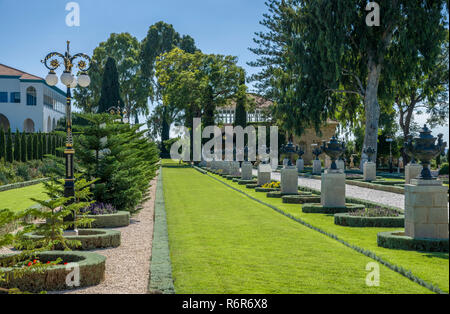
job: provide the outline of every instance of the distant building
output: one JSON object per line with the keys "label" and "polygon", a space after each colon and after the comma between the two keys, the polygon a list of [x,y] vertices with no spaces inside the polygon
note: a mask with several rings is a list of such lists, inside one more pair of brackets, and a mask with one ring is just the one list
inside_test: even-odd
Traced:
{"label": "distant building", "polygon": [[22,132],[51,132],[55,128],[58,121],[65,116],[65,104],[66,102],[65,93],[56,87],[51,87],[47,85],[44,79],[2,64],[0,64],[0,126],[6,130],[10,127],[13,132],[17,129]]}
{"label": "distant building", "polygon": [[[311,164],[314,157],[312,153],[314,144],[322,145],[322,141],[329,141],[331,137],[335,135],[337,127],[340,123],[328,119],[327,123],[322,126],[321,130],[322,136],[318,136],[314,129],[306,129],[301,137],[295,136],[293,140],[294,144],[299,146],[305,153],[303,157],[306,164]],[[272,123],[271,110],[273,103],[261,96],[253,94],[248,94],[249,98],[252,103],[250,107],[252,108],[247,114],[247,120],[249,124],[257,125],[258,124],[267,125]],[[234,101],[232,101],[225,106],[218,108],[215,116],[216,122],[224,125],[225,126],[233,125],[235,120],[235,112],[236,105]],[[321,155],[324,160],[326,155]]]}

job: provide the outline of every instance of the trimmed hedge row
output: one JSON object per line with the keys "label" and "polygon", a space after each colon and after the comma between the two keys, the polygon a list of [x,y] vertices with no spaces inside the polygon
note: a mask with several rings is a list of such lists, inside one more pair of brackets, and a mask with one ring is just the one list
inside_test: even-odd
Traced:
{"label": "trimmed hedge row", "polygon": [[126,211],[119,211],[113,214],[99,215],[89,215],[84,216],[82,217],[95,220],[91,223],[91,228],[115,228],[128,226],[130,222],[130,213]]}
{"label": "trimmed hedge row", "polygon": [[312,195],[287,195],[282,197],[282,199],[283,203],[290,204],[297,204],[312,203],[316,203],[321,201],[321,197],[320,196],[316,196],[311,194]]}
{"label": "trimmed hedge row", "polygon": [[[104,280],[105,272],[105,265],[106,257],[92,252],[62,251],[55,251],[51,252],[42,252],[37,255],[41,262],[54,261],[59,258],[68,263],[77,263],[80,273],[80,287],[69,287],[66,283],[66,278],[69,273],[73,271],[73,268],[66,269],[66,265],[61,265],[51,266],[43,272],[26,272],[20,277],[14,278],[11,268],[0,268],[1,272],[4,272],[9,277],[8,282],[4,282],[0,281],[0,287],[8,289],[17,288],[22,291],[26,292],[57,291],[68,290],[96,285],[100,284]],[[15,255],[13,254],[0,256],[0,263]]]}
{"label": "trimmed hedge row", "polygon": [[357,216],[353,216],[347,213],[338,213],[334,215],[334,221],[336,225],[346,226],[351,227],[387,227],[385,228],[392,227],[394,228],[399,227],[404,227],[404,216],[394,217],[371,217]]}
{"label": "trimmed hedge row", "polygon": [[365,209],[365,205],[355,204],[346,204],[346,207],[325,207],[320,204],[315,203],[313,204],[302,205],[302,212],[307,213],[318,213],[329,214],[344,213],[355,210]]}
{"label": "trimmed hedge row", "polygon": [[[101,248],[115,248],[120,246],[121,242],[121,235],[120,231],[115,230],[99,229],[78,229],[79,236],[70,236],[64,237],[68,240],[73,240],[82,242],[80,247],[69,247],[74,250],[86,251]],[[28,234],[27,237],[33,240],[38,240],[42,238],[42,236],[33,234]],[[56,250],[60,250],[64,248],[60,245],[56,246]]]}
{"label": "trimmed hedge row", "polygon": [[22,182],[15,183],[6,185],[0,186],[0,192],[21,188],[38,184],[49,180],[51,178],[41,178],[43,179],[38,179],[30,181]]}
{"label": "trimmed hedge row", "polygon": [[389,232],[382,232],[378,234],[377,239],[378,246],[391,249],[396,249],[417,251],[428,252],[449,252],[449,239],[414,239],[405,235],[400,231],[393,231]]}

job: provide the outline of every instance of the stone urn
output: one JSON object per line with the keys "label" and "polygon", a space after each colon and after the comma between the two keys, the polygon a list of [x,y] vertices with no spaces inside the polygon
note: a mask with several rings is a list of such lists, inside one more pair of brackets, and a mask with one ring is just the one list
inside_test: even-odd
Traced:
{"label": "stone urn", "polygon": [[340,141],[334,136],[333,136],[327,144],[324,140],[322,147],[321,145],[321,150],[330,157],[332,161],[330,169],[333,170],[338,170],[337,163],[336,165],[336,160],[344,153],[345,147],[345,143]]}
{"label": "stone urn", "polygon": [[[443,142],[443,134],[439,134],[437,139],[431,135],[431,130],[425,125],[420,131],[419,137],[412,139],[411,137],[405,144],[405,150],[407,154],[413,157],[417,160],[421,160],[422,170],[420,175],[418,178],[422,180],[434,180],[429,167],[432,159],[440,154],[444,154],[447,143]],[[436,140],[438,141],[436,146]]]}
{"label": "stone urn", "polygon": [[317,146],[312,150],[312,154],[315,156],[315,160],[319,160],[319,156],[323,153],[321,149]]}

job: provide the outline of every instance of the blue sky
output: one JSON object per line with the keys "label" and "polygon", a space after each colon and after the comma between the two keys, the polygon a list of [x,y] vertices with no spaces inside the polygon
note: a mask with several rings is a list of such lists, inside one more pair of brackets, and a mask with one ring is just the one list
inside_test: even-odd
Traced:
{"label": "blue sky", "polygon": [[[106,40],[112,32],[129,32],[140,40],[145,37],[149,26],[161,20],[174,25],[175,29],[181,34],[189,34],[195,39],[198,47],[205,53],[216,53],[233,55],[239,57],[239,65],[245,68],[250,75],[256,71],[245,63],[256,58],[248,49],[253,43],[254,32],[265,29],[258,23],[267,9],[263,0],[97,0],[80,0],[76,1],[80,6],[80,27],[70,27],[66,26],[66,16],[69,12],[65,10],[68,0],[0,0],[0,62],[36,75],[44,77],[48,73],[40,61],[50,51],[64,52],[66,39],[71,41],[71,51],[75,53],[82,52],[90,54],[99,42]],[[446,125],[435,131],[444,133],[448,141],[449,133]],[[421,123],[425,123],[426,117],[417,115],[416,120]]]}

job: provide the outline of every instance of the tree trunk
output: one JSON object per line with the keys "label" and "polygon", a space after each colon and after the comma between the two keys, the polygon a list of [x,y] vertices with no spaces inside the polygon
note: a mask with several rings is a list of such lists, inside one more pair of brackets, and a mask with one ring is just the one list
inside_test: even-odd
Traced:
{"label": "tree trunk", "polygon": [[375,153],[373,157],[375,162],[377,159],[377,146],[378,134],[380,111],[380,107],[377,96],[380,76],[382,66],[380,64],[376,64],[373,60],[373,58],[369,58],[368,66],[369,70],[364,102],[365,102],[365,120],[366,125],[364,143],[364,147],[371,147],[375,149]]}

